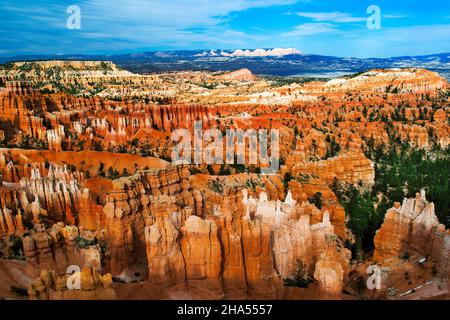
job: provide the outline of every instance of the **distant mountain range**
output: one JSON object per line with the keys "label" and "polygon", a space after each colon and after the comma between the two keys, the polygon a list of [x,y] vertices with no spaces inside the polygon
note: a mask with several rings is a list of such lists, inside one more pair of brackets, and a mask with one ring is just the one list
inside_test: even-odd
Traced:
{"label": "distant mountain range", "polygon": [[313,77],[332,78],[378,68],[401,68],[412,67],[423,68],[440,73],[444,77],[450,80],[450,53],[446,53],[417,56],[407,56],[387,58],[347,58],[309,54],[305,54],[293,48],[286,49],[276,48],[274,49],[239,50],[195,50],[173,51],[157,51],[125,54],[107,55],[28,55],[5,58],[0,58],[0,62],[31,60],[66,59],[81,60],[111,60],[120,67],[139,73],[148,73],[166,71],[197,70],[223,71],[244,68],[248,68],[255,74],[262,75],[277,76]]}

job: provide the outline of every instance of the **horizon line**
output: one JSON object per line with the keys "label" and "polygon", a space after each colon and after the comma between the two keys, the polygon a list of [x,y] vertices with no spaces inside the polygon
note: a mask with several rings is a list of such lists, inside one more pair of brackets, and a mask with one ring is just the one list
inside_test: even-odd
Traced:
{"label": "horizon line", "polygon": [[[0,55],[0,59],[4,60],[7,59],[12,59],[20,57],[34,56],[38,59],[33,59],[34,61],[63,60],[70,60],[70,56],[97,56],[112,57],[122,55],[127,55],[162,52],[185,52],[208,51],[225,51],[248,50],[254,51],[258,49],[262,49],[266,50],[282,48],[287,50],[287,47],[266,47],[264,48],[245,48],[223,49],[212,48],[208,49],[182,49],[170,50],[166,49],[162,50],[144,50],[135,52],[131,51],[119,53],[67,53],[62,54],[58,53],[41,53],[37,54],[33,53],[21,53],[14,55],[4,56]],[[437,55],[450,54],[450,51],[429,53],[417,55],[404,55],[381,57],[363,57],[331,55],[325,55],[305,52],[300,50],[302,52],[283,55],[252,56],[233,56],[236,58],[253,58],[276,57],[280,57],[294,55],[314,56],[333,57],[347,59],[357,59],[361,60],[376,59],[384,59],[408,57],[421,57]],[[10,62],[19,62],[22,60],[8,60],[1,63]],[[39,57],[44,57],[46,56],[53,57],[48,59],[39,59]],[[65,57],[69,57],[67,58],[58,59],[57,56]]]}

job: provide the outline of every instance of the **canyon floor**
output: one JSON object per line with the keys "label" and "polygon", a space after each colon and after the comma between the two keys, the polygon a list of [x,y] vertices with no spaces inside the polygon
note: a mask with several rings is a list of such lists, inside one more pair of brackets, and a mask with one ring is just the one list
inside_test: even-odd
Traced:
{"label": "canyon floor", "polygon": [[145,75],[124,70],[107,61],[51,60],[0,64],[0,299],[281,299],[296,300],[329,299],[350,300],[373,299],[449,299],[450,243],[450,88],[447,80],[428,70],[415,68],[372,70],[327,81],[276,79],[255,75],[246,69],[222,72],[194,71],[163,72]]}

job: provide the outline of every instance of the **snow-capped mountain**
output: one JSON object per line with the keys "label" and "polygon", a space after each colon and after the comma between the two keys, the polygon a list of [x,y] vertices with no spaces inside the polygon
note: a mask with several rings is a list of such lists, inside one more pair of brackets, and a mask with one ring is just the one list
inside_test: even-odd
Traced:
{"label": "snow-capped mountain", "polygon": [[450,80],[450,53],[435,54],[422,56],[409,56],[386,58],[370,58],[366,59],[354,58],[347,58],[306,54],[294,48],[266,48],[264,49],[246,49],[224,50],[219,49],[201,50],[167,51],[158,51],[112,55],[76,55],[54,56],[20,56],[9,58],[0,58],[0,62],[23,60],[52,59],[82,59],[111,60],[119,66],[134,72],[147,73],[161,71],[196,70],[209,70],[213,71],[226,70],[234,70],[246,68],[258,75],[315,77],[324,77],[331,78],[377,68],[409,68],[414,67],[427,69],[438,72]]}

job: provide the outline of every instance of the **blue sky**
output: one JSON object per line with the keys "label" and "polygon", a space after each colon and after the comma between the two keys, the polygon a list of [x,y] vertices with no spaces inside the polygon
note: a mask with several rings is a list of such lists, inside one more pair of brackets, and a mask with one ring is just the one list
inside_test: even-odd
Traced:
{"label": "blue sky", "polygon": [[[443,0],[241,0],[57,0],[0,0],[0,56],[11,56],[21,54],[107,54],[137,52],[154,50],[218,49],[294,47],[306,53],[354,57],[383,57],[450,52],[450,1]],[[78,5],[81,10],[81,30],[69,30],[66,26],[67,15],[66,10],[69,5]],[[381,30],[371,30],[367,28],[366,20],[369,15],[366,11],[369,5],[377,5],[381,10]]]}

